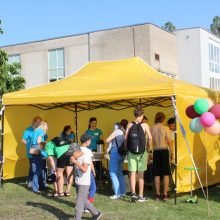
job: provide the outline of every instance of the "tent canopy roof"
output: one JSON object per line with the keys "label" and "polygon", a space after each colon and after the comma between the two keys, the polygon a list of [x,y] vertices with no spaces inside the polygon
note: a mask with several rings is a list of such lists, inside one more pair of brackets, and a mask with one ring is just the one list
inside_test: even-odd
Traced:
{"label": "tent canopy roof", "polygon": [[87,64],[74,74],[71,75],[61,80],[55,82],[32,88],[10,93],[3,95],[3,105],[10,105],[46,104],[53,103],[68,103],[88,101],[104,101],[129,99],[155,97],[166,97],[174,95],[192,96],[199,97],[216,96],[216,92],[206,89],[175,79],[167,77],[159,73],[147,64],[140,58],[135,57],[121,60],[101,62],[91,62]]}

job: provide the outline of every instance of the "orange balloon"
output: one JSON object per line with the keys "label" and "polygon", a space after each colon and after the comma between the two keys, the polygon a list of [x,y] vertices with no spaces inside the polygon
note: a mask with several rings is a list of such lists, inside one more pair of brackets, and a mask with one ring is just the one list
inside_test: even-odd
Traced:
{"label": "orange balloon", "polygon": [[216,135],[220,134],[220,123],[216,120],[214,124],[210,127],[205,127],[204,129],[206,130],[204,131],[211,135]]}

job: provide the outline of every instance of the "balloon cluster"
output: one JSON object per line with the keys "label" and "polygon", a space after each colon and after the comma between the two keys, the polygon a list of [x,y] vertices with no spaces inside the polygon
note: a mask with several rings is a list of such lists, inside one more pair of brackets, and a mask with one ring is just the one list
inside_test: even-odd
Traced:
{"label": "balloon cluster", "polygon": [[214,105],[211,99],[200,98],[195,101],[194,105],[191,105],[186,108],[186,114],[189,118],[193,119],[190,122],[189,126],[191,131],[195,133],[197,133],[201,132],[203,128],[204,128],[207,133],[211,135],[215,135],[220,134],[220,124],[218,120],[219,118],[220,120],[220,104],[216,104]]}

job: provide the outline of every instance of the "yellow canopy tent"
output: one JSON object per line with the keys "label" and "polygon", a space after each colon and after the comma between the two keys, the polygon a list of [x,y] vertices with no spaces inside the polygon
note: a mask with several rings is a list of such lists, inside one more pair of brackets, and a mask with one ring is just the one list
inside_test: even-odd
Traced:
{"label": "yellow canopy tent", "polygon": [[[82,134],[86,129],[89,116],[94,116],[98,118],[98,125],[104,132],[105,137],[110,134],[113,123],[123,118],[133,120],[133,107],[139,105],[143,107],[151,125],[153,124],[154,115],[158,111],[162,111],[166,113],[167,118],[174,116],[173,105],[172,107],[171,97],[175,98],[177,110],[187,133],[187,138],[197,167],[199,167],[199,175],[204,186],[206,170],[205,159],[207,154],[208,162],[208,183],[211,185],[220,181],[219,173],[220,169],[218,162],[220,159],[219,136],[211,136],[202,132],[199,134],[195,134],[190,131],[188,126],[190,121],[185,114],[185,110],[187,106],[193,104],[197,98],[211,98],[216,104],[219,100],[219,93],[171,78],[162,75],[152,68],[139,58],[131,58],[122,60],[103,62],[90,62],[73,75],[59,81],[33,88],[23,90],[3,95],[3,104],[5,107],[3,121],[3,130],[4,134],[3,143],[3,153],[5,158],[4,175],[4,179],[8,179],[27,175],[28,165],[24,147],[21,142],[22,133],[30,124],[33,117],[39,115],[49,123],[49,138],[59,135],[62,129],[65,124],[75,124],[77,127],[77,133]],[[193,165],[189,156],[184,139],[181,134],[180,127],[181,126],[177,125],[177,157],[178,161],[177,174],[177,192],[190,191],[189,173],[183,169]],[[193,188],[201,187],[195,174],[193,180]]]}

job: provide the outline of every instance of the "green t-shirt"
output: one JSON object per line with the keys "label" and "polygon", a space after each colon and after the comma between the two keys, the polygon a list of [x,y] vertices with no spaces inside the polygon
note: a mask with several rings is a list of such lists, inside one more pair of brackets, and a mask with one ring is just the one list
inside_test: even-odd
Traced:
{"label": "green t-shirt", "polygon": [[69,148],[69,144],[57,147],[57,146],[51,141],[47,143],[44,150],[47,152],[48,156],[55,156],[57,158],[61,157]]}

